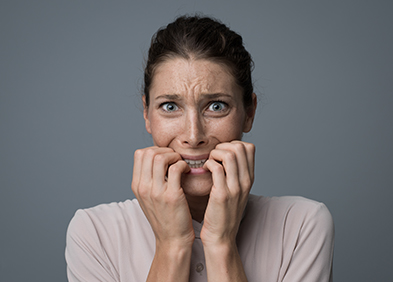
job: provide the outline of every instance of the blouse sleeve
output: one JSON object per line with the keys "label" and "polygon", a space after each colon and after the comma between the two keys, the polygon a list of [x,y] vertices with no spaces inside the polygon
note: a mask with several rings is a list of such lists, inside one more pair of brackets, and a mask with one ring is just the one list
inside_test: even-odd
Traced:
{"label": "blouse sleeve", "polygon": [[[295,239],[289,239],[286,243],[286,250],[292,254],[286,256],[288,259],[286,266],[279,281],[288,282],[300,281],[303,282],[332,282],[332,267],[334,240],[334,226],[332,217],[326,206],[322,203],[316,203],[308,208],[301,223],[296,226],[288,226],[292,230],[296,230],[298,236],[291,236]],[[288,219],[288,225],[295,221]],[[295,212],[290,217],[300,215]]]}
{"label": "blouse sleeve", "polygon": [[119,281],[117,272],[101,244],[99,235],[93,222],[86,211],[82,210],[78,210],[69,225],[67,232],[65,257],[66,255],[68,281],[73,282],[82,282],[87,281],[91,282],[96,281],[106,281],[108,282]]}

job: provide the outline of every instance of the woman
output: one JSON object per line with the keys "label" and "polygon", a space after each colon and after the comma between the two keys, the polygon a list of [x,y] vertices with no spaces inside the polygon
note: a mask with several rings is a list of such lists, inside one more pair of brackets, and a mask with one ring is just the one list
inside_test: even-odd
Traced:
{"label": "woman", "polygon": [[102,205],[89,209],[78,211],[71,222],[68,230],[66,255],[69,281],[331,281],[333,245],[333,223],[329,212],[323,204],[297,197],[266,198],[249,194],[254,178],[255,145],[241,141],[242,134],[251,130],[257,103],[253,90],[251,77],[252,59],[243,46],[241,37],[215,19],[196,17],[181,17],[156,33],[152,40],[145,71],[145,80],[143,100],[146,130],[151,134],[155,146],[135,151],[132,188],[137,200]]}

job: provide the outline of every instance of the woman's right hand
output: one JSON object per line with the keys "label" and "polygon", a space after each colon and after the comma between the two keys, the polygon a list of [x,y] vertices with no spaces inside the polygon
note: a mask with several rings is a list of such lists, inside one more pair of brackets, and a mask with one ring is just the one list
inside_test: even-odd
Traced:
{"label": "woman's right hand", "polygon": [[140,205],[152,228],[156,238],[157,245],[177,246],[191,246],[194,240],[195,236],[192,224],[192,220],[186,197],[180,185],[182,173],[187,173],[190,169],[187,163],[182,159],[180,155],[169,148],[153,146],[135,151],[134,158],[134,165],[132,183],[132,190],[138,200]]}

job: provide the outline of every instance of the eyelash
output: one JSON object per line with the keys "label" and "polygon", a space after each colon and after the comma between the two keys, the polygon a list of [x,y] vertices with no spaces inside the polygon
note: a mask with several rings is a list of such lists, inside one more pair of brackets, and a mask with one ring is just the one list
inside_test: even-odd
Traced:
{"label": "eyelash", "polygon": [[[209,103],[208,108],[209,108],[214,104],[218,103],[222,105],[223,107],[224,108],[216,112],[221,112],[227,110],[228,106],[228,104],[227,103],[223,101],[218,100],[216,101],[211,101],[213,102]],[[217,111],[212,111],[215,112]]]}
{"label": "eyelash", "polygon": [[[177,111],[179,108],[175,102],[167,101],[168,102],[164,102],[159,105],[159,108],[163,110],[164,112],[169,113]],[[216,101],[212,101],[208,104],[207,109],[208,109],[214,104],[218,103],[222,105],[223,109],[217,110],[219,111],[209,110],[212,112],[222,112],[228,110],[228,105],[226,102],[219,100],[214,100]],[[173,110],[168,110],[164,107],[168,105],[172,105],[176,108]]]}
{"label": "eyelash", "polygon": [[[172,112],[177,110],[178,109],[178,105],[177,107],[176,103],[172,102],[164,102],[160,104],[159,107],[160,108],[165,112]],[[170,104],[176,107],[176,109],[171,111],[164,109],[165,105],[169,105]]]}

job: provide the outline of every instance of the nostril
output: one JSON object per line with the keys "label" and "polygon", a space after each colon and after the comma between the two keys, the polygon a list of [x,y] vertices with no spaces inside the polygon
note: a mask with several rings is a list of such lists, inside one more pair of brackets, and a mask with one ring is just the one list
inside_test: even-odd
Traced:
{"label": "nostril", "polygon": [[206,144],[206,141],[204,140],[194,142],[193,140],[184,140],[183,143],[186,144],[190,145],[191,146],[200,146]]}

